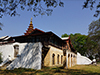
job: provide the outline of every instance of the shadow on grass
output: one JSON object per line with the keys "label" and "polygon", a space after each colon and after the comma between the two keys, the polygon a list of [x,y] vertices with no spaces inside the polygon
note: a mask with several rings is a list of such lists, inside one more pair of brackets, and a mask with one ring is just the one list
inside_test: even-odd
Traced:
{"label": "shadow on grass", "polygon": [[62,67],[58,67],[56,68],[52,68],[53,71],[54,69],[53,73],[56,74],[54,73],[60,74],[73,75],[100,75],[100,73],[95,73],[88,71],[81,70],[75,69],[65,69]]}
{"label": "shadow on grass", "polygon": [[100,75],[100,73],[96,73],[88,72],[83,70],[71,69],[67,69],[69,70],[65,71],[66,74],[77,75]]}
{"label": "shadow on grass", "polygon": [[5,75],[11,75],[15,74],[20,75],[38,75],[36,74],[41,75],[55,75],[53,74],[64,75],[62,74],[67,75],[100,75],[100,73],[95,73],[88,71],[90,72],[87,71],[75,69],[63,69],[61,66],[60,68],[58,67],[52,68],[46,67],[40,70],[29,69],[21,68],[16,69],[12,70],[0,70],[0,74]]}
{"label": "shadow on grass", "polygon": [[36,71],[34,69],[30,69],[22,68],[16,68],[13,70],[0,70],[3,72],[0,72],[0,74],[3,74],[1,73],[10,75],[11,73],[14,74],[21,74],[25,72],[31,72]]}

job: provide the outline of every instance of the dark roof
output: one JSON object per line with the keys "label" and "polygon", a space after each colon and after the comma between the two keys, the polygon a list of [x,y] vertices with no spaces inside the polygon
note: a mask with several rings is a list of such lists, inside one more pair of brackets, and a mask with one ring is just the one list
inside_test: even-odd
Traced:
{"label": "dark roof", "polygon": [[[57,35],[50,31],[49,32],[45,32],[36,28],[32,33],[28,35],[24,35],[12,37],[10,39],[22,38],[30,36],[37,36],[41,35],[39,36],[44,35],[48,35],[53,36],[57,38],[64,43],[66,42],[64,41],[59,37]],[[38,33],[36,33],[37,31]],[[36,32],[35,33],[35,31],[36,31]],[[38,31],[39,31],[40,32],[38,32]]]}

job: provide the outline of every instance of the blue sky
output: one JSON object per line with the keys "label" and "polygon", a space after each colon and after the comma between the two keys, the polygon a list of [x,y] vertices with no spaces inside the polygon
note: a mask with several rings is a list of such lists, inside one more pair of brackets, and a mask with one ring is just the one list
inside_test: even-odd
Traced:
{"label": "blue sky", "polygon": [[18,9],[18,14],[19,12],[20,16],[11,17],[8,15],[4,15],[3,18],[0,19],[0,23],[1,22],[5,25],[1,28],[4,30],[0,31],[0,37],[7,35],[10,36],[16,36],[23,35],[26,31],[29,25],[31,18],[32,16],[33,18],[33,24],[34,28],[37,28],[42,30],[46,32],[51,31],[58,35],[60,38],[61,36],[61,35],[65,33],[69,34],[80,33],[86,35],[88,34],[88,25],[94,20],[96,20],[100,17],[94,18],[96,17],[93,17],[94,12],[95,14],[95,9],[92,10],[92,11],[89,9],[82,9],[82,6],[85,0],[62,0],[64,3],[64,7],[61,7],[53,8],[53,11],[51,16],[40,16],[34,17],[32,12],[27,11],[25,10],[23,11]]}

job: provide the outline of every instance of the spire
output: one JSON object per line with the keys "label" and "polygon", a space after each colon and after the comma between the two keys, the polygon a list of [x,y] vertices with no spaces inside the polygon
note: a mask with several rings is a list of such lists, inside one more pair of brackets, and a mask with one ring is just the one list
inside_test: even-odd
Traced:
{"label": "spire", "polygon": [[32,17],[30,23],[31,25],[32,23]]}
{"label": "spire", "polygon": [[32,28],[34,28],[32,22],[32,17],[28,28],[26,31],[27,32],[23,34],[28,35],[33,32],[34,29]]}

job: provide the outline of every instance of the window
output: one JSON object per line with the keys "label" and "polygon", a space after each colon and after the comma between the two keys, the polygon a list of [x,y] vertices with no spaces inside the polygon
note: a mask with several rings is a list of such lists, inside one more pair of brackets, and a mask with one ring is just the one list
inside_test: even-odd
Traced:
{"label": "window", "polygon": [[40,42],[40,37],[38,35],[36,38],[36,42]]}
{"label": "window", "polygon": [[54,66],[55,62],[55,54],[53,54],[52,57],[52,63]]}
{"label": "window", "polygon": [[57,64],[59,64],[59,54],[57,57]]}
{"label": "window", "polygon": [[48,40],[47,36],[45,39],[46,43]]}
{"label": "window", "polygon": [[14,57],[17,57],[17,55],[19,51],[19,45],[15,45],[14,48]]}
{"label": "window", "polygon": [[55,45],[57,45],[57,41],[55,41]]}
{"label": "window", "polygon": [[51,36],[50,41],[53,45],[54,43],[54,38],[52,37]]}
{"label": "window", "polygon": [[72,53],[71,56],[72,58]]}
{"label": "window", "polygon": [[61,55],[61,64],[63,64],[63,55]]}
{"label": "window", "polygon": [[32,42],[35,42],[35,37],[33,37],[32,40]]}
{"label": "window", "polygon": [[70,54],[68,54],[68,59],[70,56]]}

